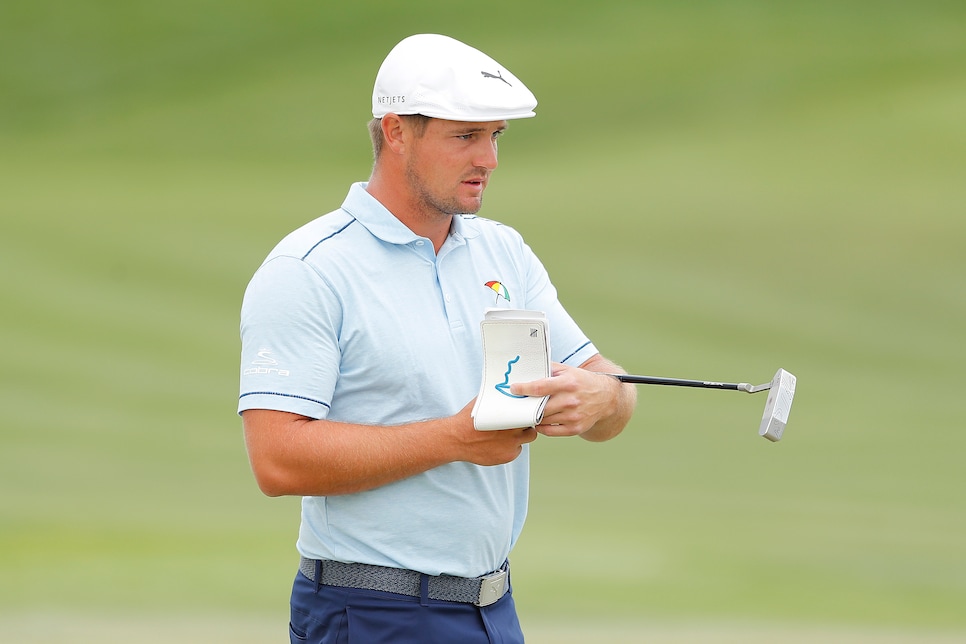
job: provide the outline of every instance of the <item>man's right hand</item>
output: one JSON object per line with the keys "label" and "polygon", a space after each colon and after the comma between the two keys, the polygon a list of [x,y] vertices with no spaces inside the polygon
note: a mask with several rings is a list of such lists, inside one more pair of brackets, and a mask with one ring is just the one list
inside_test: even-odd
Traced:
{"label": "man's right hand", "polygon": [[461,455],[453,460],[467,461],[479,465],[488,466],[504,464],[512,461],[520,455],[523,445],[533,441],[539,436],[535,428],[524,428],[490,431],[479,431],[475,429],[471,415],[476,400],[473,400],[457,414],[450,419],[454,421],[454,439],[461,448]]}

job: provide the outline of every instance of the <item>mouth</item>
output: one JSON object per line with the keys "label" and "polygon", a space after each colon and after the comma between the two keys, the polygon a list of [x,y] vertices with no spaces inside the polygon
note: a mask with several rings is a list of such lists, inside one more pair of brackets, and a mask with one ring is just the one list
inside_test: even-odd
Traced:
{"label": "mouth", "polygon": [[482,192],[486,186],[487,182],[486,178],[474,177],[462,181],[462,184],[468,187],[473,190]]}

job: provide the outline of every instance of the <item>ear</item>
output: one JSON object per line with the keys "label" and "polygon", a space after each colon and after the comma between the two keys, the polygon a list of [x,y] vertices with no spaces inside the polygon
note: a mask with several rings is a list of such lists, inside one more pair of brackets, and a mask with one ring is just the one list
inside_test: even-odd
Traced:
{"label": "ear", "polygon": [[381,118],[381,125],[384,141],[384,146],[388,148],[394,153],[399,154],[405,152],[406,143],[410,133],[404,120],[394,113],[388,113]]}

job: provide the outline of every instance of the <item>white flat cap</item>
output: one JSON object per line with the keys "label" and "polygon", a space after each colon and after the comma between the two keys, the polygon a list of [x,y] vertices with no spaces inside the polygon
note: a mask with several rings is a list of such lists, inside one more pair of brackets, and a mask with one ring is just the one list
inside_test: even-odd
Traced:
{"label": "white flat cap", "polygon": [[447,120],[481,122],[535,117],[536,99],[527,87],[507,69],[482,52],[450,37],[433,34],[418,34],[404,39],[391,50],[382,64],[376,78],[372,99],[372,115],[378,119],[388,113],[404,115],[417,114]]}

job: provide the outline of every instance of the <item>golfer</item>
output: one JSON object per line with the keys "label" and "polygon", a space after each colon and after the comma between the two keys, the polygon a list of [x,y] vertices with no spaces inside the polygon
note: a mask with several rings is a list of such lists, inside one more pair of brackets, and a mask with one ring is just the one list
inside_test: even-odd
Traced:
{"label": "golfer", "polygon": [[[392,48],[375,78],[370,129],[375,161],[369,181],[352,185],[341,207],[285,236],[259,267],[246,290],[241,313],[242,362],[239,405],[251,467],[265,495],[301,495],[300,562],[291,597],[290,641],[322,643],[511,643],[524,641],[510,589],[509,554],[521,532],[527,511],[529,446],[540,434],[603,441],[618,435],[628,421],[636,402],[634,387],[597,372],[621,371],[602,356],[562,307],[547,272],[515,230],[476,215],[497,162],[497,142],[512,120],[534,117],[535,97],[515,75],[484,53],[441,35],[414,35]],[[541,426],[500,431],[476,431],[470,415],[483,373],[480,321],[495,302],[499,306],[543,311],[548,316],[554,366],[551,378],[513,385],[514,395],[549,396]]]}

